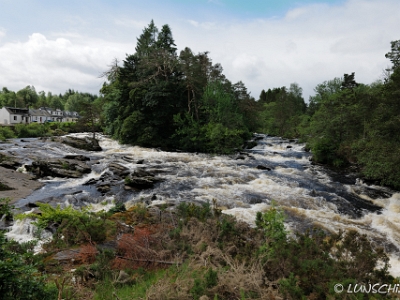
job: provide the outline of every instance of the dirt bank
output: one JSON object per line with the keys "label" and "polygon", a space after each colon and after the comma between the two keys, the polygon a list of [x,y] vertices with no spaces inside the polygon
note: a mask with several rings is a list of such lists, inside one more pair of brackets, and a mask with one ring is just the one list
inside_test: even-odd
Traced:
{"label": "dirt bank", "polygon": [[13,170],[0,167],[0,183],[1,183],[13,189],[12,190],[0,191],[0,198],[10,198],[14,203],[18,200],[26,197],[32,193],[35,190],[43,186],[43,184],[32,179],[34,178],[30,175],[18,172]]}

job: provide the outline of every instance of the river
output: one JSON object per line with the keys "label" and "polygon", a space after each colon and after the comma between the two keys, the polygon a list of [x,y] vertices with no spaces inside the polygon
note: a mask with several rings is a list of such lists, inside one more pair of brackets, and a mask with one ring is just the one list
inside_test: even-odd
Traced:
{"label": "river", "polygon": [[[91,173],[77,179],[54,178],[50,177],[40,179],[45,185],[40,189],[16,203],[16,207],[25,208],[27,203],[39,201],[79,207],[90,204],[93,210],[108,209],[116,201],[123,201],[128,208],[138,202],[144,202],[148,204],[163,203],[177,203],[181,201],[190,201],[198,203],[209,201],[216,204],[223,209],[223,213],[232,215],[253,225],[257,211],[265,211],[274,202],[284,210],[286,215],[286,226],[292,231],[302,231],[315,226],[334,232],[353,229],[367,235],[373,243],[384,248],[390,254],[391,274],[400,277],[400,193],[383,187],[367,185],[351,174],[342,175],[318,165],[311,164],[310,154],[304,150],[304,145],[291,140],[257,134],[257,146],[232,156],[211,155],[195,153],[170,152],[133,146],[122,145],[106,136],[98,136],[103,152],[90,152],[76,149],[60,143],[49,140],[34,139],[14,140],[9,143],[3,143],[1,152],[16,157],[27,166],[37,159],[60,158],[73,154],[83,155],[90,158]],[[151,188],[138,191],[126,189],[122,180],[113,179],[111,164],[118,164],[128,168],[132,172],[138,169],[153,172],[161,180]],[[10,231],[9,236],[16,238],[30,234],[32,230],[30,225],[18,223]],[[100,191],[92,182],[110,181],[110,188],[106,191]],[[79,137],[86,134],[74,134]]]}

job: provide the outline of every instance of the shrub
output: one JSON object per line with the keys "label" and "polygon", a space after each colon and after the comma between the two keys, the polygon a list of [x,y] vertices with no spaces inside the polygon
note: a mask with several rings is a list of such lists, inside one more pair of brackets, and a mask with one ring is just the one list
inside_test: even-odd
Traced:
{"label": "shrub", "polygon": [[[6,198],[0,198],[0,219],[3,215],[7,216],[5,218],[9,220],[12,219],[13,215],[12,210],[14,207],[14,206],[9,204],[11,200],[12,199]],[[1,182],[0,185],[0,191],[2,190],[1,187]]]}
{"label": "shrub", "polygon": [[14,132],[13,132],[11,128],[7,127],[1,127],[0,125],[0,139],[1,141],[5,141],[7,139],[11,138],[15,138],[16,136]]}
{"label": "shrub", "polygon": [[39,299],[49,300],[56,299],[57,291],[54,287],[47,285],[45,281],[46,278],[37,270],[37,266],[34,261],[25,259],[33,255],[31,247],[20,247],[18,252],[14,252],[10,250],[10,246],[16,246],[12,242],[8,242],[5,237],[3,232],[0,232],[0,291],[1,299],[7,300],[22,299],[30,299],[34,300]]}
{"label": "shrub", "polygon": [[58,247],[64,247],[84,243],[98,243],[103,241],[106,239],[107,227],[114,226],[112,222],[105,219],[105,215],[101,213],[91,213],[85,208],[76,211],[71,205],[63,209],[59,205],[55,208],[48,204],[38,203],[41,213],[40,215],[17,215],[18,219],[32,217],[36,219],[35,224],[40,229],[44,229],[50,225],[56,224],[58,228],[53,240],[50,244],[58,245]]}
{"label": "shrub", "polygon": [[290,299],[300,299],[304,296],[319,299],[324,299],[330,296],[336,297],[332,288],[335,283],[355,282],[391,282],[388,272],[388,258],[381,248],[373,248],[367,237],[355,231],[350,231],[346,233],[341,232],[329,236],[319,228],[303,233],[297,233],[296,238],[288,238],[285,230],[283,212],[279,209],[274,207],[262,215],[257,214],[256,225],[263,230],[266,240],[259,253],[265,254],[264,267],[267,277],[271,280],[282,278],[279,282],[281,292]]}

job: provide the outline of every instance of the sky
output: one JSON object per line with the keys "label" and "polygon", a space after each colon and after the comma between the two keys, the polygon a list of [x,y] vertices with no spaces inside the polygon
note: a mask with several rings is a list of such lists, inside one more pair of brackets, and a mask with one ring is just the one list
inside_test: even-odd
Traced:
{"label": "sky", "polygon": [[170,0],[18,0],[0,0],[0,86],[17,91],[29,85],[34,86],[37,92],[42,91],[60,94],[69,89],[98,94],[105,79],[99,76],[107,70],[114,59],[123,60],[127,54],[135,53],[136,39],[153,18],[158,29],[167,23],[171,28],[179,52],[187,46],[195,53],[208,51],[213,63],[220,63],[227,78],[234,83],[240,81],[244,83],[253,97],[258,98],[262,89],[286,86],[296,82],[302,88],[305,101],[314,94],[314,88],[322,82],[354,72],[357,82],[369,84],[382,78],[384,69],[391,65],[385,54],[390,51],[390,41],[400,40],[400,0]]}

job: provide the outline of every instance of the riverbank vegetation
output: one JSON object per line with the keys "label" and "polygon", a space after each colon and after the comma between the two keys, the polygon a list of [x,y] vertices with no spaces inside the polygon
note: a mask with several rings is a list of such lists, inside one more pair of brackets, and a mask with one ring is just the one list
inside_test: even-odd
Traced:
{"label": "riverbank vegetation", "polygon": [[399,100],[400,86],[400,41],[392,41],[391,46],[391,51],[385,55],[392,61],[392,66],[386,70],[384,79],[370,84],[364,84],[356,82],[355,73],[347,74],[340,78],[324,81],[315,88],[315,95],[310,98],[306,107],[301,99],[301,89],[296,84],[292,84],[289,89],[283,87],[261,92],[258,103],[263,103],[261,116],[263,132],[286,137],[298,137],[302,141],[307,143],[307,148],[312,151],[314,162],[330,165],[338,169],[344,169],[350,165],[355,166],[360,175],[368,180],[400,189],[400,172],[398,167],[400,156],[400,137],[399,133],[400,125],[400,104]]}
{"label": "riverbank vegetation", "polygon": [[[34,243],[17,244],[4,238],[4,234],[0,233],[0,290],[4,299],[161,299],[345,299],[333,289],[336,283],[346,287],[350,284],[366,284],[371,282],[398,283],[388,272],[388,258],[382,249],[372,248],[371,241],[356,232],[327,233],[317,229],[294,235],[287,233],[284,224],[284,214],[279,208],[273,206],[264,213],[258,212],[254,227],[221,213],[215,204],[206,203],[199,206],[192,203],[181,202],[176,208],[164,205],[148,207],[140,203],[127,210],[123,205],[117,205],[112,211],[93,213],[89,209],[79,210],[54,208],[41,203],[32,217],[40,232],[45,229],[54,231],[52,241],[43,241],[44,254],[33,254]],[[391,295],[374,294],[375,299],[388,299]],[[360,299],[358,294],[346,294],[347,299]],[[16,219],[26,219],[27,215]]]}

